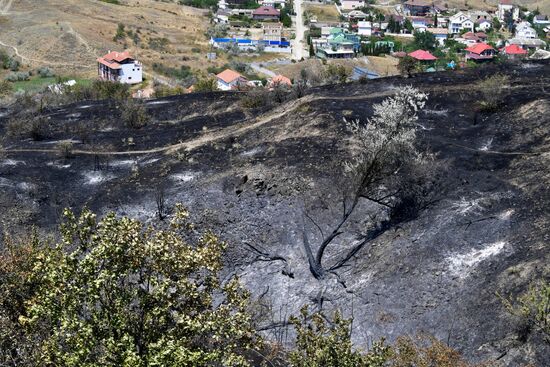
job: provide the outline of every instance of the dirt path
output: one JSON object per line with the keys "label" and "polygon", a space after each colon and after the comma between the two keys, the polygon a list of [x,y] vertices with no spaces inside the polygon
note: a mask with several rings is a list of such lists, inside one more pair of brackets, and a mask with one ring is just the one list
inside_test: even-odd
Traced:
{"label": "dirt path", "polygon": [[[172,154],[180,150],[184,150],[191,151],[207,144],[228,138],[238,136],[271,122],[297,110],[301,107],[309,103],[320,101],[351,100],[364,100],[390,96],[396,93],[394,89],[374,93],[352,96],[313,96],[309,95],[280,106],[266,115],[255,118],[251,120],[247,120],[232,126],[214,131],[184,142],[145,150],[125,151],[94,151],[74,149],[71,153],[79,155],[94,155],[127,156],[153,154],[159,153]],[[535,155],[544,154],[548,152],[502,152],[486,150],[482,150],[459,145],[454,143],[448,143],[467,149],[489,154],[522,155]],[[10,149],[0,150],[0,153],[22,153],[29,152],[58,154],[58,149],[42,149],[22,148],[20,149]],[[459,85],[457,86],[438,86],[428,89],[422,89],[426,93],[448,90],[458,91],[470,87]],[[522,88],[526,85],[516,85],[510,89]],[[532,87],[535,85],[531,84],[528,86]]]}
{"label": "dirt path", "polygon": [[[20,58],[23,62],[27,61],[28,62],[32,62],[44,65],[54,66],[69,67],[74,67],[77,66],[73,63],[67,63],[55,62],[39,59],[30,58],[23,55],[19,52],[18,48],[12,45],[7,44],[1,41],[0,40],[0,45],[6,47],[13,49],[16,56]],[[77,67],[82,68],[95,68],[95,64],[94,66],[88,65],[80,65]]]}

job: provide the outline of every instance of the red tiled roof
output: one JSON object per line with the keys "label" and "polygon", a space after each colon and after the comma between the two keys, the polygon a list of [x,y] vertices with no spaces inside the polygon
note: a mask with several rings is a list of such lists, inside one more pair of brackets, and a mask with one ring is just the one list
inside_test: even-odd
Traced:
{"label": "red tiled roof", "polygon": [[433,61],[438,59],[434,56],[428,51],[421,50],[417,50],[410,53],[408,54],[413,58],[422,61]]}
{"label": "red tiled roof", "polygon": [[131,59],[132,58],[128,51],[122,52],[116,52],[114,51],[109,53],[102,57],[106,60],[112,60],[117,62],[121,62],[127,59]]}
{"label": "red tiled roof", "polygon": [[97,61],[102,64],[110,68],[111,69],[120,69],[121,67],[122,66],[118,63],[110,60],[105,60],[105,58],[98,58]]}
{"label": "red tiled roof", "polygon": [[279,16],[279,10],[269,6],[261,6],[253,11],[252,15],[264,15],[275,16]]}
{"label": "red tiled roof", "polygon": [[271,83],[275,84],[286,85],[291,86],[292,84],[291,80],[288,78],[284,76],[279,74],[280,75],[277,75],[271,79]]}
{"label": "red tiled roof", "polygon": [[223,81],[228,84],[240,78],[243,78],[242,75],[237,72],[230,69],[227,69],[216,75],[217,78],[222,80]]}
{"label": "red tiled roof", "polygon": [[462,35],[462,38],[470,40],[476,40],[476,41],[480,38],[477,35],[472,32],[467,32]]}
{"label": "red tiled roof", "polygon": [[471,46],[465,49],[465,51],[480,55],[482,53],[487,50],[494,50],[494,48],[489,45],[485,43],[478,43],[476,44]]}
{"label": "red tiled roof", "polygon": [[528,52],[517,45],[515,44],[511,44],[513,45],[509,45],[501,49],[502,52],[509,55],[523,55],[528,54]]}
{"label": "red tiled roof", "polygon": [[480,38],[486,38],[488,37],[487,34],[486,34],[483,32],[478,32],[474,34],[476,35],[476,36]]}
{"label": "red tiled roof", "polygon": [[499,3],[499,4],[506,5],[513,5],[513,0],[500,0]]}

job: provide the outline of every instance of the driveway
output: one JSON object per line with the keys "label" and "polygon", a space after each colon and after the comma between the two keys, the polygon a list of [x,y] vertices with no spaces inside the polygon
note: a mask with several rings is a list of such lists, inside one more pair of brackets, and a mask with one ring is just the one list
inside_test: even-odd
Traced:
{"label": "driveway", "polygon": [[302,6],[303,0],[294,0],[294,10],[296,15],[293,19],[295,23],[295,39],[293,40],[292,51],[293,59],[300,60],[304,57],[304,51],[305,39],[304,41],[305,31],[306,27],[304,26],[303,19],[303,11]]}

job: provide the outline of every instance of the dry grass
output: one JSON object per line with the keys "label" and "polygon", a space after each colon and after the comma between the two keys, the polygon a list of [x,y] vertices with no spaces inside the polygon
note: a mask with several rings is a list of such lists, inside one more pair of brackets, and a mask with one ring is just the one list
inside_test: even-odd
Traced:
{"label": "dry grass", "polygon": [[[69,73],[92,77],[96,72],[96,58],[111,50],[122,50],[126,47],[130,51],[146,65],[146,71],[151,71],[150,65],[155,62],[160,62],[178,67],[184,64],[195,68],[204,69],[210,64],[205,61],[205,53],[208,48],[208,42],[204,35],[209,22],[205,11],[178,5],[174,2],[162,2],[151,0],[123,0],[124,5],[116,5],[94,0],[16,0],[7,14],[0,16],[1,31],[0,41],[7,48],[18,52],[23,59],[24,64],[34,67],[44,65],[51,67],[60,73]],[[113,41],[118,23],[124,24],[127,30],[135,32],[139,29],[140,44],[135,45],[131,38],[118,42]],[[168,38],[168,45],[165,51],[152,50],[147,46],[150,38]],[[200,53],[192,52],[192,48],[200,48]],[[218,60],[222,63],[226,60]]]}
{"label": "dry grass", "polygon": [[307,3],[304,6],[304,11],[308,14],[310,18],[314,17],[320,22],[339,22],[339,14],[335,6],[336,5],[319,5]]}

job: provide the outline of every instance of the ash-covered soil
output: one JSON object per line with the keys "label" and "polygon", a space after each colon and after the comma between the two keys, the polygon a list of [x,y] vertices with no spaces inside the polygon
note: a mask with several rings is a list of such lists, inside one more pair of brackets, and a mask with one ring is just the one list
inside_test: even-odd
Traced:
{"label": "ash-covered soil", "polygon": [[[6,130],[12,114],[9,108],[0,113],[0,127],[3,139],[0,157],[0,216],[3,232],[17,232],[34,225],[47,233],[56,228],[63,207],[82,208],[85,204],[100,214],[109,211],[155,222],[159,193],[163,192],[168,210],[178,201],[189,207],[199,226],[212,229],[228,242],[227,274],[237,273],[253,295],[259,313],[257,325],[272,337],[285,342],[284,320],[306,303],[328,310],[339,308],[354,319],[353,337],[358,347],[366,347],[377,338],[429,332],[474,360],[493,359],[508,367],[530,362],[540,366],[550,365],[550,350],[537,333],[526,329],[507,313],[495,292],[517,294],[525,290],[529,282],[549,275],[550,199],[550,64],[525,64],[501,69],[495,66],[458,72],[423,74],[410,79],[391,78],[311,89],[303,98],[272,107],[250,110],[241,108],[239,93],[197,94],[147,101],[146,107],[153,120],[139,130],[122,125],[115,103],[85,102],[44,111],[50,130],[41,141],[9,137]],[[321,241],[321,231],[330,231],[341,214],[341,181],[343,164],[349,156],[351,142],[343,119],[367,121],[374,106],[402,86],[410,84],[430,94],[419,121],[423,128],[419,143],[433,151],[447,168],[436,177],[439,183],[435,202],[413,219],[392,227],[362,248],[346,265],[319,281],[311,275],[303,248],[304,227],[314,247]],[[370,226],[374,205],[363,203],[323,261],[329,266],[337,262]],[[513,83],[501,108],[491,113],[479,111],[480,94],[475,87],[475,82],[498,71],[509,75]],[[73,141],[72,157],[61,157],[56,145],[65,140]],[[311,215],[318,227],[305,217]]]}

